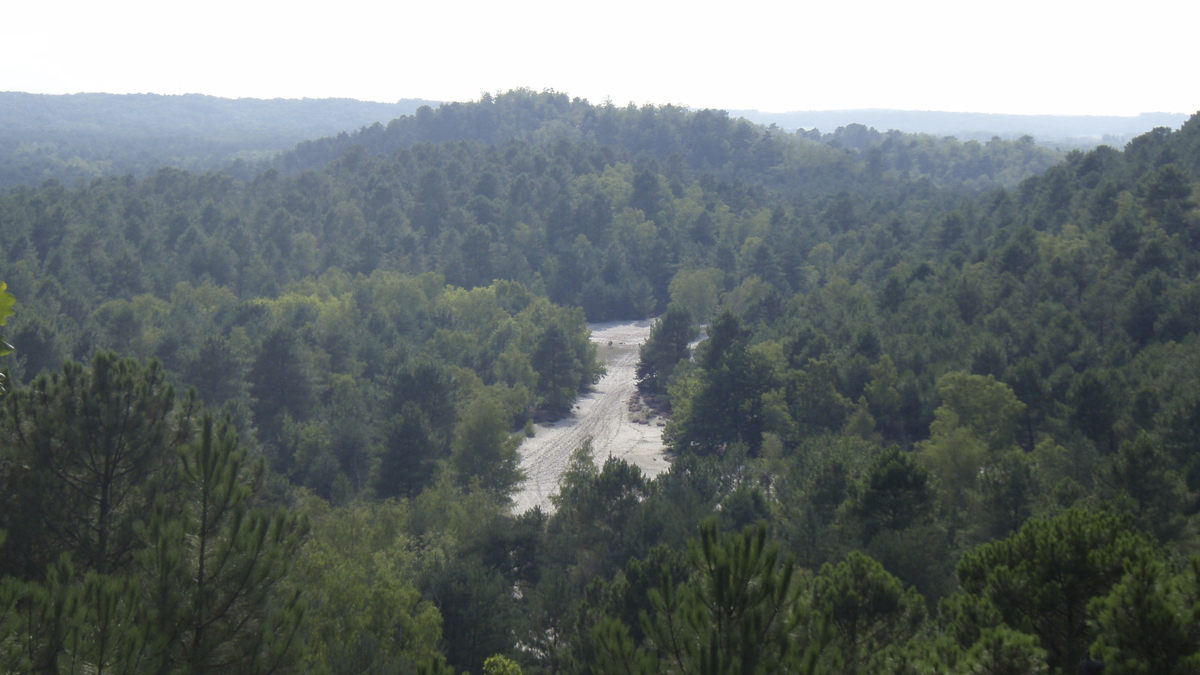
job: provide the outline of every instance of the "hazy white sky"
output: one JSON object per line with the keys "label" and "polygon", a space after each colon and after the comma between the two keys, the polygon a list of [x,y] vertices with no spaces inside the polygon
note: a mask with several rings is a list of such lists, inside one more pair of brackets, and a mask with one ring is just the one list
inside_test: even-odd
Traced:
{"label": "hazy white sky", "polygon": [[880,108],[1009,113],[1130,115],[1145,111],[1194,113],[1200,109],[1196,48],[1200,13],[1199,0],[1143,0],[1136,2],[1017,0],[984,3],[965,0],[715,3],[649,0],[606,0],[586,3],[543,0],[415,2],[232,0],[175,3],[168,0],[0,0],[0,90],[46,93],[103,92],[202,93],[227,97],[347,97],[384,102],[407,98],[471,100],[484,91],[551,88],[588,99],[771,111]]}

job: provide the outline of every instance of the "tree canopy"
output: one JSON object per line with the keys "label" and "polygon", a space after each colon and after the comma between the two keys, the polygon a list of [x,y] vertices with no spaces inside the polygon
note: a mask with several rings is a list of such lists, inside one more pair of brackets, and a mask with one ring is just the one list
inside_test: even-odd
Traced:
{"label": "tree canopy", "polygon": [[[0,412],[0,659],[10,672],[460,673],[1065,673],[1098,658],[1117,674],[1195,670],[1200,476],[1200,254],[1200,116],[1116,147],[1057,155],[1024,140],[981,143],[848,126],[825,134],[757,126],[721,111],[590,103],[555,92],[514,91],[416,111],[388,123],[306,143],[264,162],[201,175],[176,166],[67,186],[57,181],[0,191],[0,267],[17,300],[0,289],[0,322],[13,345]],[[656,321],[637,368],[641,392],[664,412],[668,470],[651,480],[632,464],[576,448],[549,509],[514,513],[522,439],[563,414],[604,374],[588,321]]]}

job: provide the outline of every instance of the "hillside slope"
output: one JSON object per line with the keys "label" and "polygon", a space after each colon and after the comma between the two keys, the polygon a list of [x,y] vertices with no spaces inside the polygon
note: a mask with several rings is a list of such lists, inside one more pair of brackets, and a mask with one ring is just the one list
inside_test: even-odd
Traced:
{"label": "hillside slope", "polygon": [[414,112],[429,101],[407,99],[391,104],[358,101],[349,99],[227,99],[195,94],[168,96],[149,94],[122,95],[90,93],[57,96],[0,91],[0,188],[21,184],[34,186],[51,177],[67,184],[108,175],[130,173],[140,177],[166,165],[200,172],[226,168],[236,160],[261,160],[307,139],[337,134]]}

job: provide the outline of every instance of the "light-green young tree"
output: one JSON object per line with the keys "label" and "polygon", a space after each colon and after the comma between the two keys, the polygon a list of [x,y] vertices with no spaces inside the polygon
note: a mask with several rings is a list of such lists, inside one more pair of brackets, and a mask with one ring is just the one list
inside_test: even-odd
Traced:
{"label": "light-green young tree", "polygon": [[407,502],[388,501],[380,504],[357,503],[332,510],[321,500],[313,499],[309,505],[313,510],[313,534],[296,561],[296,569],[288,585],[301,591],[306,602],[304,642],[309,646],[302,660],[304,670],[339,672],[410,672],[417,666],[435,659],[442,636],[442,618],[434,604],[423,597],[413,581],[419,561],[416,546],[403,531],[410,511]]}
{"label": "light-green young tree", "polygon": [[720,270],[712,268],[680,270],[672,279],[669,286],[671,304],[679,305],[697,320],[702,322],[711,316],[717,308],[720,295],[720,287],[724,281],[724,273]]}
{"label": "light-green young tree", "polygon": [[1004,453],[1015,448],[1017,427],[1026,407],[1015,396],[1010,388],[992,377],[958,372],[945,375],[938,381],[938,392],[944,402],[935,412],[935,419],[930,428],[930,438],[919,445],[920,455],[935,477],[950,505],[956,509],[964,509],[967,493],[974,490],[981,471],[984,467],[997,462]]}
{"label": "light-green young tree", "polygon": [[[5,282],[0,282],[0,326],[4,326],[9,318],[15,314],[14,306],[16,302],[16,298],[6,290],[7,286]],[[5,341],[4,335],[0,334],[0,356],[5,356],[12,353],[13,347]],[[0,393],[4,392],[4,376],[0,372]]]}
{"label": "light-green young tree", "polygon": [[451,463],[460,484],[466,487],[476,480],[484,489],[506,500],[523,477],[517,448],[522,440],[520,435],[510,433],[512,415],[506,404],[503,392],[494,386],[484,389],[468,404],[455,429],[452,442]]}

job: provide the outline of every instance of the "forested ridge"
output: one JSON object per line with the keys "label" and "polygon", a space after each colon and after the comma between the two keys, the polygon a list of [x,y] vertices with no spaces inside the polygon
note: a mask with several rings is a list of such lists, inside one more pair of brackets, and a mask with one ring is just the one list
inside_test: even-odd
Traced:
{"label": "forested ridge", "polygon": [[178,95],[81,93],[58,95],[0,92],[0,189],[20,185],[36,185],[53,178],[69,185],[105,176],[130,174],[143,177],[165,165],[201,172],[226,168],[240,175],[253,175],[252,166],[305,139],[344,132],[413,112],[430,101],[406,98],[394,104],[375,103],[344,99],[229,99],[193,94]]}
{"label": "forested ridge", "polygon": [[[1057,154],[1026,139],[981,143],[849,126],[830,132],[783,133],[709,110],[603,104],[520,90],[432,108],[351,134],[303,143],[250,175],[161,169],[146,178],[106,177],[70,189],[55,181],[0,192],[0,276],[18,302],[7,323],[6,392],[0,400],[3,668],[31,672],[544,672],[1067,673],[1090,654],[1114,673],[1193,673],[1200,665],[1200,446],[1200,210],[1200,117],[1138,137],[1123,148]],[[564,414],[602,372],[585,321],[660,317],[638,367],[643,392],[664,402],[672,469],[651,482],[632,466],[579,449],[550,512],[509,513],[521,439],[541,420]],[[691,351],[700,324],[708,338]]]}

